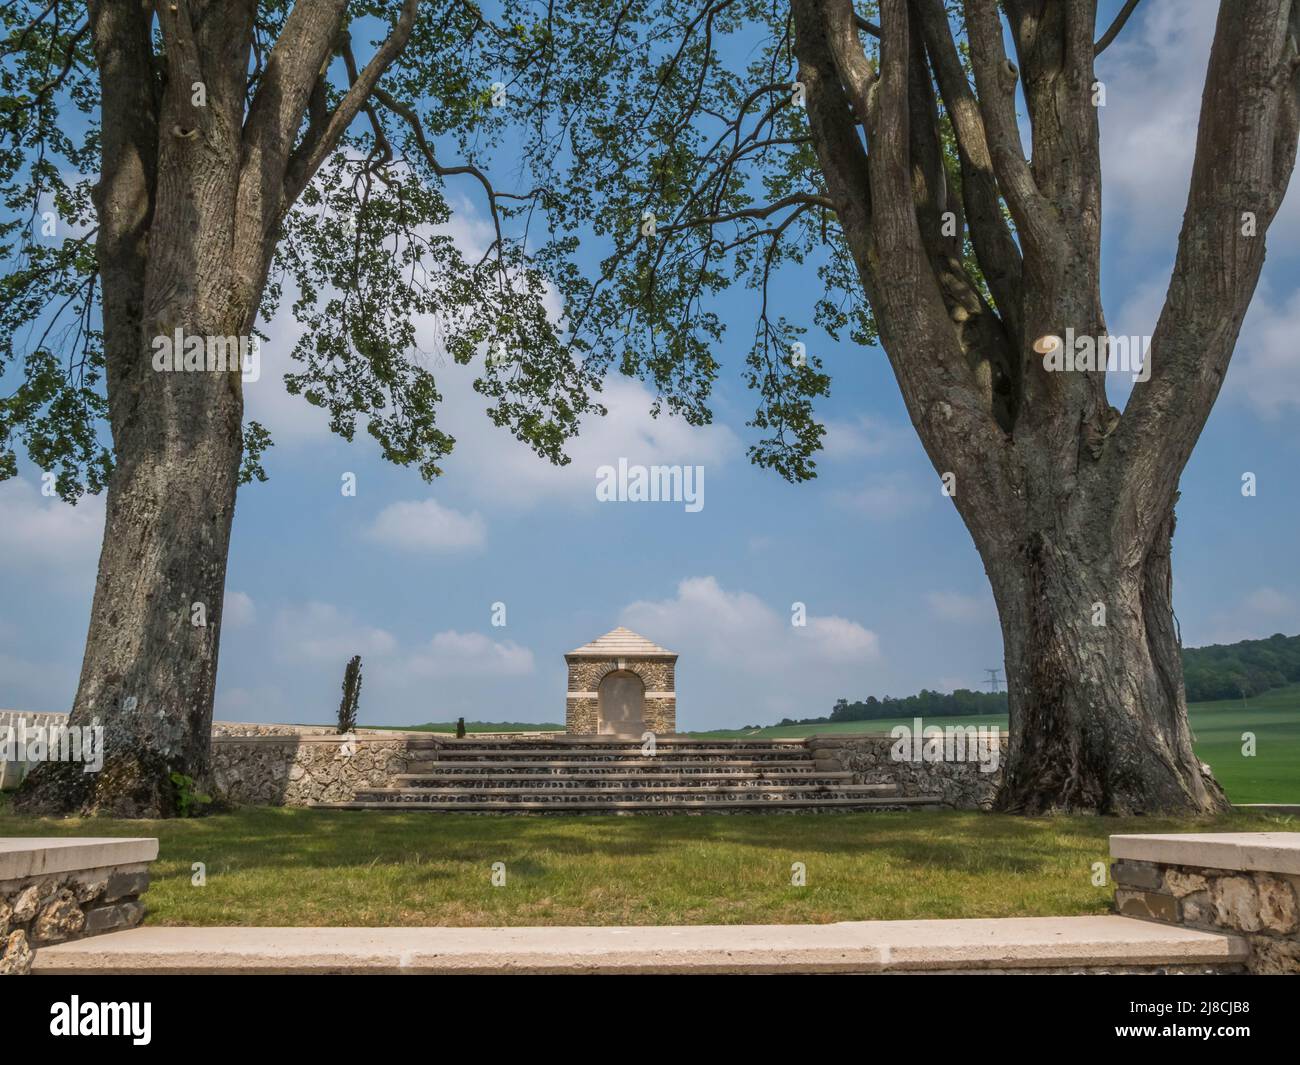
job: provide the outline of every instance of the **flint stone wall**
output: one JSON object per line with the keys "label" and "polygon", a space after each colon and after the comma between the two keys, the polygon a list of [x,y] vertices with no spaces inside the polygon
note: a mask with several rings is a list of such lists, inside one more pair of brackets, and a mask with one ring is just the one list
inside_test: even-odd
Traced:
{"label": "flint stone wall", "polygon": [[902,797],[939,796],[945,805],[958,809],[991,809],[1003,778],[1003,769],[1008,748],[1008,735],[999,733],[997,770],[983,773],[979,761],[928,761],[894,760],[893,752],[898,740],[885,733],[811,736],[806,740],[818,771],[852,771],[852,784],[895,783]]}
{"label": "flint stone wall", "polygon": [[[149,861],[123,861],[83,868],[60,868],[60,858],[74,852],[84,853],[88,862],[107,860],[114,844],[128,844],[117,852],[157,856],[157,840],[58,840],[5,840],[6,844],[27,853],[0,852],[0,975],[25,975],[30,973],[34,955],[42,946],[135,927],[143,920],[145,909],[141,899],[149,884]],[[22,875],[11,875],[18,866],[31,870]],[[54,841],[54,847],[41,846]]]}
{"label": "flint stone wall", "polygon": [[[656,659],[628,656],[622,659],[623,668],[638,675],[643,682],[648,692],[675,692],[675,662],[670,659]],[[620,660],[613,658],[608,659],[583,658],[569,661],[568,689],[569,692],[596,691],[601,680],[609,673],[620,669]]]}
{"label": "flint stone wall", "polygon": [[1198,929],[1242,934],[1251,944],[1251,957],[1246,968],[1252,973],[1268,975],[1300,975],[1300,876],[1253,871],[1239,871],[1121,859],[1112,864],[1116,911],[1122,915],[1184,925]]}
{"label": "flint stone wall", "polygon": [[412,756],[404,738],[376,739],[360,735],[352,739],[335,734],[319,736],[312,735],[213,737],[213,790],[219,799],[237,805],[273,805],[304,806],[314,802],[350,802],[358,789],[389,786],[392,775],[406,772]]}

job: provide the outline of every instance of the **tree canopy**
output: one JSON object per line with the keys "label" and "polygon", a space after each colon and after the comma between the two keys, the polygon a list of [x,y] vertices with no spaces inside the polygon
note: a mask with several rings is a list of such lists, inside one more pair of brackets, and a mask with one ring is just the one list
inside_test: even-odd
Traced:
{"label": "tree canopy", "polygon": [[[498,187],[475,162],[500,144],[507,119],[482,71],[507,67],[536,46],[531,28],[490,23],[474,3],[368,0],[346,4],[332,26],[332,56],[311,88],[305,123],[294,130],[285,194],[290,208],[275,221],[275,252],[258,319],[264,326],[284,302],[303,328],[287,387],[328,412],[332,430],[350,440],[361,425],[389,459],[433,478],[455,442],[438,427],[434,352],[418,350],[419,329],[432,323],[442,355],[464,364],[487,352],[474,387],[488,400],[490,418],[551,461],[564,462],[563,445],[585,413],[599,411],[597,375],[575,358],[546,302],[550,278],[527,258],[528,223],[543,190]],[[106,416],[96,193],[105,137],[100,114],[104,60],[95,56],[94,18],[109,5],[56,0],[21,0],[0,10],[0,262],[0,477],[14,476],[20,452],[57,477],[58,494],[69,501],[103,488],[114,458],[102,424]],[[270,97],[278,55],[295,36],[290,18],[327,17],[329,6],[264,0],[248,4],[252,53],[235,108],[247,138]],[[182,69],[172,59],[187,43],[168,30],[166,19],[144,19],[144,95],[159,100]],[[209,110],[229,73],[214,55],[196,55],[187,93]],[[485,248],[466,249],[449,227],[459,201],[490,219],[493,235]],[[244,480],[265,476],[259,457],[272,442],[266,428],[252,421],[244,426]],[[183,4],[196,34],[218,18],[220,5]],[[383,84],[345,108],[347,93],[376,82],[382,58]],[[409,38],[393,57],[380,54],[398,33]]]}

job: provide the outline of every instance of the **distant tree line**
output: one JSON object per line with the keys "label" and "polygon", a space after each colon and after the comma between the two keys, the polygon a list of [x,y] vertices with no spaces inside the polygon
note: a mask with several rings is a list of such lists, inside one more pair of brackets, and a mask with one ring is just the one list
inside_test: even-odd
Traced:
{"label": "distant tree line", "polygon": [[[1300,680],[1300,637],[1277,634],[1265,639],[1241,641],[1235,644],[1182,649],[1188,703],[1255,696]],[[869,696],[864,700],[838,699],[829,716],[799,719],[783,718],[778,725],[803,725],[913,717],[942,716],[1007,715],[1007,694],[960,689],[948,693],[925,689],[907,697]]]}
{"label": "distant tree line", "polygon": [[877,720],[881,719],[931,716],[1004,715],[1008,712],[1007,696],[1006,692],[988,693],[959,688],[948,694],[923,688],[919,693],[904,697],[886,696],[882,698],[868,696],[866,700],[850,702],[844,698],[837,700],[829,716],[798,720],[784,719],[779,724],[784,725]]}
{"label": "distant tree line", "polygon": [[1300,635],[1289,637],[1279,633],[1265,639],[1243,641],[1228,645],[1216,645],[1184,650],[1183,656],[1185,682],[1188,702],[1197,702],[1248,697],[1300,681]]}

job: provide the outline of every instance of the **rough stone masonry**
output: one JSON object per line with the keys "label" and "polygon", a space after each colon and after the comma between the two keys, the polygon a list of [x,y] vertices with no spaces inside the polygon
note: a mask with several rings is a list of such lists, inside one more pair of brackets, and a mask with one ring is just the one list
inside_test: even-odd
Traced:
{"label": "rough stone masonry", "polygon": [[1300,974],[1300,832],[1111,836],[1116,911],[1122,915],[1244,936],[1252,948],[1247,970],[1259,974]]}
{"label": "rough stone masonry", "polygon": [[144,918],[143,895],[149,883],[148,863],[157,857],[157,839],[20,838],[0,840],[0,975],[22,975],[30,972],[35,951],[43,946],[138,926]]}

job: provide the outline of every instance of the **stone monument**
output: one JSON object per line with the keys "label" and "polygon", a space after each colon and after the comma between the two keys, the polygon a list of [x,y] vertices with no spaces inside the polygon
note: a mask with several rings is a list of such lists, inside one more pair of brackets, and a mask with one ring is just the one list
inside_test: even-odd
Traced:
{"label": "stone monument", "polygon": [[647,730],[661,736],[676,731],[675,665],[678,655],[623,627],[619,627],[564,656],[568,669],[568,687],[566,701],[566,730],[569,735],[603,735],[640,738]]}

